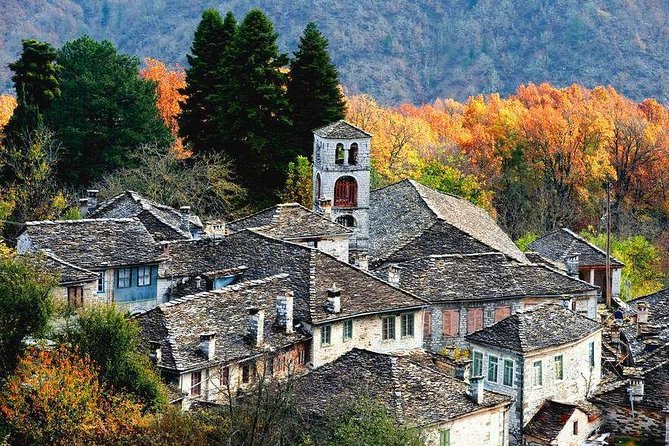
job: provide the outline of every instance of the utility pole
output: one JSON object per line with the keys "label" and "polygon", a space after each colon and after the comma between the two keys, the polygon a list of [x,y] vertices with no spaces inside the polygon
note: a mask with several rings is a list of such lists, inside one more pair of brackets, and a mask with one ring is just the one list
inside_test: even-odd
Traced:
{"label": "utility pole", "polygon": [[605,280],[606,304],[607,308],[611,308],[611,237],[611,214],[610,216],[611,208],[610,204],[611,198],[611,185],[610,181],[607,185],[607,200],[606,223],[606,263]]}

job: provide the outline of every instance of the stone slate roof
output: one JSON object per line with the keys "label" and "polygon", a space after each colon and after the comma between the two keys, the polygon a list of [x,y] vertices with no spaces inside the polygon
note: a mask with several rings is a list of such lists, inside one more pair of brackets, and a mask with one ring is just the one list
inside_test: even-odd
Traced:
{"label": "stone slate roof", "polygon": [[[141,337],[147,345],[149,341],[161,342],[162,361],[159,365],[164,368],[181,371],[200,368],[220,363],[233,363],[275,349],[280,349],[301,341],[308,340],[309,336],[297,329],[293,333],[287,334],[284,328],[276,325],[276,298],[290,288],[290,283],[287,279],[287,275],[278,275],[268,278],[240,283],[217,290],[184,297],[162,304],[158,307],[136,316],[141,329]],[[257,346],[247,337],[250,307],[265,309],[264,342],[263,346]],[[199,348],[200,336],[204,333],[215,333],[215,357],[208,361]]]}
{"label": "stone slate roof", "polygon": [[585,413],[586,415],[599,417],[603,412],[590,403],[584,402],[574,404],[570,403],[562,403],[550,400],[546,400],[540,409],[523,429],[524,434],[540,439],[550,444],[560,433],[569,419],[577,409]]}
{"label": "stone slate roof", "polygon": [[[556,261],[564,262],[568,256],[578,252],[579,258],[579,266],[606,266],[606,252],[585,240],[584,238],[566,228],[562,228],[545,235],[533,242],[529,245],[530,249],[549,259]],[[611,256],[611,265],[615,267],[624,267],[623,263]]]}
{"label": "stone slate roof", "polygon": [[34,257],[36,263],[47,272],[58,275],[59,281],[59,285],[64,286],[64,285],[81,284],[98,280],[98,274],[92,271],[79,267],[59,258],[50,252],[41,252],[36,255],[32,254],[27,254]]}
{"label": "stone slate roof", "polygon": [[314,370],[296,381],[296,393],[299,401],[317,417],[324,417],[341,410],[357,398],[368,398],[381,403],[400,421],[410,425],[425,426],[443,422],[497,406],[511,404],[511,397],[485,391],[483,404],[477,405],[468,396],[468,385],[435,369],[418,364],[408,356],[384,354],[358,349],[354,349],[336,360]]}
{"label": "stone slate roof", "polygon": [[[436,255],[418,258],[393,265],[398,269],[400,278],[400,287],[433,303],[446,301],[496,299],[530,296],[548,297],[552,296],[581,295],[596,291],[597,287],[569,276],[563,272],[549,268],[545,265],[525,264],[511,259],[500,253]],[[379,277],[386,278],[391,265],[387,265],[374,271]]]}
{"label": "stone slate roof", "polygon": [[139,220],[135,219],[82,219],[82,220],[26,222],[20,237],[28,237],[30,242],[30,251],[48,251],[55,256],[81,268],[94,269],[152,263],[156,263],[162,260],[162,250]]}
{"label": "stone slate roof", "polygon": [[627,302],[631,311],[636,312],[638,304],[642,302],[648,304],[649,314],[649,323],[657,326],[669,328],[669,289],[665,289],[646,296],[637,298]]}
{"label": "stone slate roof", "polygon": [[386,261],[398,261],[432,254],[471,253],[495,251],[503,253],[518,261],[525,262],[526,258],[509,237],[496,223],[486,211],[461,198],[435,191],[412,180],[404,180],[398,183],[371,192],[370,203],[370,256],[375,263]]}
{"label": "stone slate roof", "polygon": [[[186,239],[191,238],[191,234],[180,228],[181,216],[180,211],[168,206],[150,200],[133,191],[125,191],[125,192],[103,202],[90,213],[86,218],[126,218],[137,217],[147,228],[157,241],[165,240]],[[191,228],[203,229],[203,224],[196,215],[191,215],[189,219]]]}
{"label": "stone slate roof", "polygon": [[332,139],[361,139],[372,138],[371,134],[363,130],[344,120],[340,120],[320,128],[313,130],[313,133],[323,138]]}
{"label": "stone slate roof", "polygon": [[487,345],[504,348],[517,352],[526,353],[550,347],[562,345],[581,340],[601,329],[600,323],[565,308],[561,305],[555,304],[542,304],[534,308],[512,315],[489,327],[466,336],[467,340],[475,344]]}
{"label": "stone slate roof", "polygon": [[237,231],[249,228],[254,228],[261,233],[284,240],[289,240],[313,237],[336,236],[350,236],[353,231],[323,216],[308,209],[297,203],[287,203],[277,205],[241,219],[228,223],[228,228],[232,231]]}
{"label": "stone slate roof", "polygon": [[[296,297],[296,315],[308,322],[317,323],[365,314],[421,307],[427,303],[408,292],[396,288],[372,275],[316,249],[270,237],[253,230],[246,229],[219,240],[196,240],[172,242],[164,242],[163,246],[169,247],[163,278],[182,277],[199,275],[209,271],[228,269],[243,266],[247,267],[243,277],[250,280],[283,273],[288,274]],[[334,283],[341,291],[341,313],[331,314],[326,311],[327,291]]]}
{"label": "stone slate roof", "polygon": [[[640,402],[635,402],[635,407],[644,407],[659,410],[665,409],[669,400],[669,357],[665,356],[665,360],[651,368],[643,371],[644,381],[644,396]],[[622,406],[630,406],[628,390],[629,380],[623,379],[605,385],[601,385],[595,394],[595,398],[606,403]]]}

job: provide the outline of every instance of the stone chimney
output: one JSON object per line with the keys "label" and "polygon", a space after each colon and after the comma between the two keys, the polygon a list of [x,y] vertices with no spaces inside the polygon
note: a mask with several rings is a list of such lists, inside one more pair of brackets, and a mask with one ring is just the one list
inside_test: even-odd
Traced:
{"label": "stone chimney", "polygon": [[642,401],[645,393],[643,372],[641,368],[637,367],[625,367],[623,370],[623,376],[629,379],[628,391],[629,397],[631,402],[638,402]]}
{"label": "stone chimney", "polygon": [[579,276],[579,253],[572,253],[566,257],[565,264],[566,262],[567,271],[568,275],[578,278]]}
{"label": "stone chimney", "polygon": [[89,204],[88,206],[89,199],[87,198],[80,198],[78,201],[78,206],[81,217],[84,218],[88,215],[89,211]]}
{"label": "stone chimney", "polygon": [[610,331],[611,341],[614,343],[619,343],[620,341],[620,328],[621,330],[620,324],[616,321],[610,325]]}
{"label": "stone chimney", "polygon": [[639,302],[637,305],[637,323],[642,324],[648,324],[649,316],[649,307],[647,302]]}
{"label": "stone chimney", "polygon": [[396,264],[395,266],[394,264],[389,266],[388,271],[388,283],[396,287],[399,287],[400,279],[400,269]]}
{"label": "stone chimney", "polygon": [[470,377],[470,389],[469,396],[473,402],[479,405],[483,404],[484,396],[484,384],[482,376],[478,376],[474,377]]}
{"label": "stone chimney", "polygon": [[353,251],[350,256],[352,264],[362,270],[367,271],[368,269],[368,255],[366,251]]}
{"label": "stone chimney", "polygon": [[161,348],[161,343],[157,341],[151,341],[149,342],[150,346],[150,351],[151,349],[149,356],[151,360],[154,364],[158,364],[160,363],[162,359]]}
{"label": "stone chimney", "polygon": [[89,189],[88,191],[87,189],[88,205],[88,210],[91,211],[96,209],[97,205],[97,196],[99,192],[98,190],[94,189]]}
{"label": "stone chimney", "polygon": [[264,329],[265,311],[257,308],[248,308],[249,318],[248,335],[252,343],[256,346],[261,346],[264,341]]}
{"label": "stone chimney", "polygon": [[284,294],[277,296],[276,306],[277,316],[277,324],[282,327],[285,327],[287,333],[289,334],[294,332],[293,323],[293,313],[294,293],[290,290],[286,290]]}
{"label": "stone chimney", "polygon": [[332,203],[330,199],[320,198],[318,200],[318,204],[320,212],[327,218],[331,218],[331,215]]}
{"label": "stone chimney", "polygon": [[190,230],[190,216],[191,210],[190,206],[184,206],[180,207],[180,229],[185,230],[183,231],[189,232]]}
{"label": "stone chimney", "polygon": [[207,360],[212,360],[215,355],[215,344],[216,332],[209,332],[207,333],[200,334],[200,342],[199,347],[201,351],[205,356]]}
{"label": "stone chimney", "polygon": [[332,287],[327,290],[327,300],[326,310],[331,313],[341,313],[341,290],[337,288],[336,284],[333,283]]}

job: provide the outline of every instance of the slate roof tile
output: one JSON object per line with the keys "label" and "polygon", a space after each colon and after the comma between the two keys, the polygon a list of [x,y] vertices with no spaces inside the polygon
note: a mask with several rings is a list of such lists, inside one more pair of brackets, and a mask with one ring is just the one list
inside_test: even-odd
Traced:
{"label": "slate roof tile", "polygon": [[523,429],[523,433],[537,438],[550,443],[555,440],[564,428],[566,423],[576,410],[580,410],[587,415],[599,417],[602,414],[600,410],[591,404],[586,402],[576,403],[563,403],[550,400],[546,400],[540,409]]}
{"label": "slate roof tile", "polygon": [[317,129],[313,129],[313,133],[323,138],[332,139],[361,139],[370,138],[372,135],[365,131],[344,120],[340,120]]}
{"label": "slate roof tile", "polygon": [[[564,262],[567,257],[576,253],[579,255],[579,266],[606,266],[606,253],[577,234],[566,228],[563,228],[547,234],[533,242],[529,245],[530,249],[549,259],[556,261]],[[625,264],[611,256],[611,265],[617,267],[621,267]]]}

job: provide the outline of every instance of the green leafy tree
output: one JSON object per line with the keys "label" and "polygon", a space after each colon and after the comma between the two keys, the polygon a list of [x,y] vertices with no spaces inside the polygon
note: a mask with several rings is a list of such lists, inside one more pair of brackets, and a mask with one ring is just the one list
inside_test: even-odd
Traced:
{"label": "green leafy tree", "polygon": [[468,200],[478,206],[491,210],[492,208],[490,192],[486,191],[477,178],[473,175],[466,175],[458,169],[448,164],[444,164],[437,162],[430,162],[423,171],[418,181],[427,186],[442,192],[459,196]]}
{"label": "green leafy tree", "polygon": [[144,143],[154,142],[163,147],[168,147],[172,139],[156,108],[155,83],[139,78],[139,59],[118,53],[110,41],[97,42],[86,35],[65,44],[58,54],[57,61],[62,67],[60,77],[62,94],[45,113],[45,121],[55,132],[63,147],[58,170],[60,179],[73,186],[86,186],[104,174],[129,164],[129,156],[135,148]]}
{"label": "green leafy tree", "polygon": [[24,342],[28,337],[37,338],[43,335],[47,330],[49,320],[53,312],[53,303],[51,297],[51,289],[57,284],[54,277],[43,272],[38,265],[25,256],[19,256],[0,244],[0,379],[4,378],[8,373],[12,372],[18,360],[24,349]]}
{"label": "green leafy tree", "polygon": [[195,32],[190,55],[187,56],[190,68],[186,70],[186,88],[182,91],[186,96],[179,119],[179,125],[180,133],[186,143],[190,144],[196,154],[203,153],[218,149],[217,128],[214,124],[215,111],[226,105],[220,103],[220,96],[216,96],[217,88],[225,81],[221,78],[223,73],[222,59],[236,31],[237,23],[234,15],[229,11],[223,20],[216,9],[208,9],[203,12],[201,20]]}
{"label": "green leafy tree", "polygon": [[22,41],[22,54],[16,62],[9,64],[9,68],[14,72],[12,78],[17,96],[17,107],[4,132],[13,140],[22,134],[34,130],[41,122],[41,115],[61,93],[57,77],[60,66],[56,63],[56,50],[47,43],[31,39]]}
{"label": "green leafy tree", "polygon": [[529,245],[534,242],[538,237],[537,233],[529,232],[515,240],[515,243],[521,251],[526,252],[529,250]]}
{"label": "green leafy tree", "polygon": [[279,53],[276,41],[277,37],[272,24],[265,14],[259,9],[252,9],[240,25],[224,58],[223,64],[225,81],[217,91],[218,101],[227,105],[220,110],[216,124],[222,131],[221,140],[226,153],[231,157],[241,183],[248,187],[250,195],[259,196],[272,194],[283,185],[287,163],[295,158],[296,153],[286,149],[284,141],[290,123],[288,102],[285,92],[288,77],[282,70],[288,61],[286,56]]}
{"label": "green leafy tree", "polygon": [[288,164],[288,171],[286,183],[280,197],[283,202],[297,202],[310,209],[312,206],[312,166],[307,157],[299,155],[295,161]]}
{"label": "green leafy tree", "polygon": [[69,326],[65,335],[65,340],[73,345],[83,354],[91,358],[99,368],[101,381],[114,389],[132,395],[147,408],[160,409],[166,402],[166,395],[158,375],[148,360],[148,356],[141,352],[139,346],[139,326],[114,307],[106,305],[84,310],[78,314],[75,323]]}
{"label": "green leafy tree", "polygon": [[327,50],[328,41],[318,29],[315,23],[309,22],[305,29],[290,65],[290,79],[287,90],[292,112],[293,128],[290,143],[299,149],[299,153],[309,158],[312,154],[312,130],[345,117],[346,109],[345,101],[340,88],[339,76]]}

